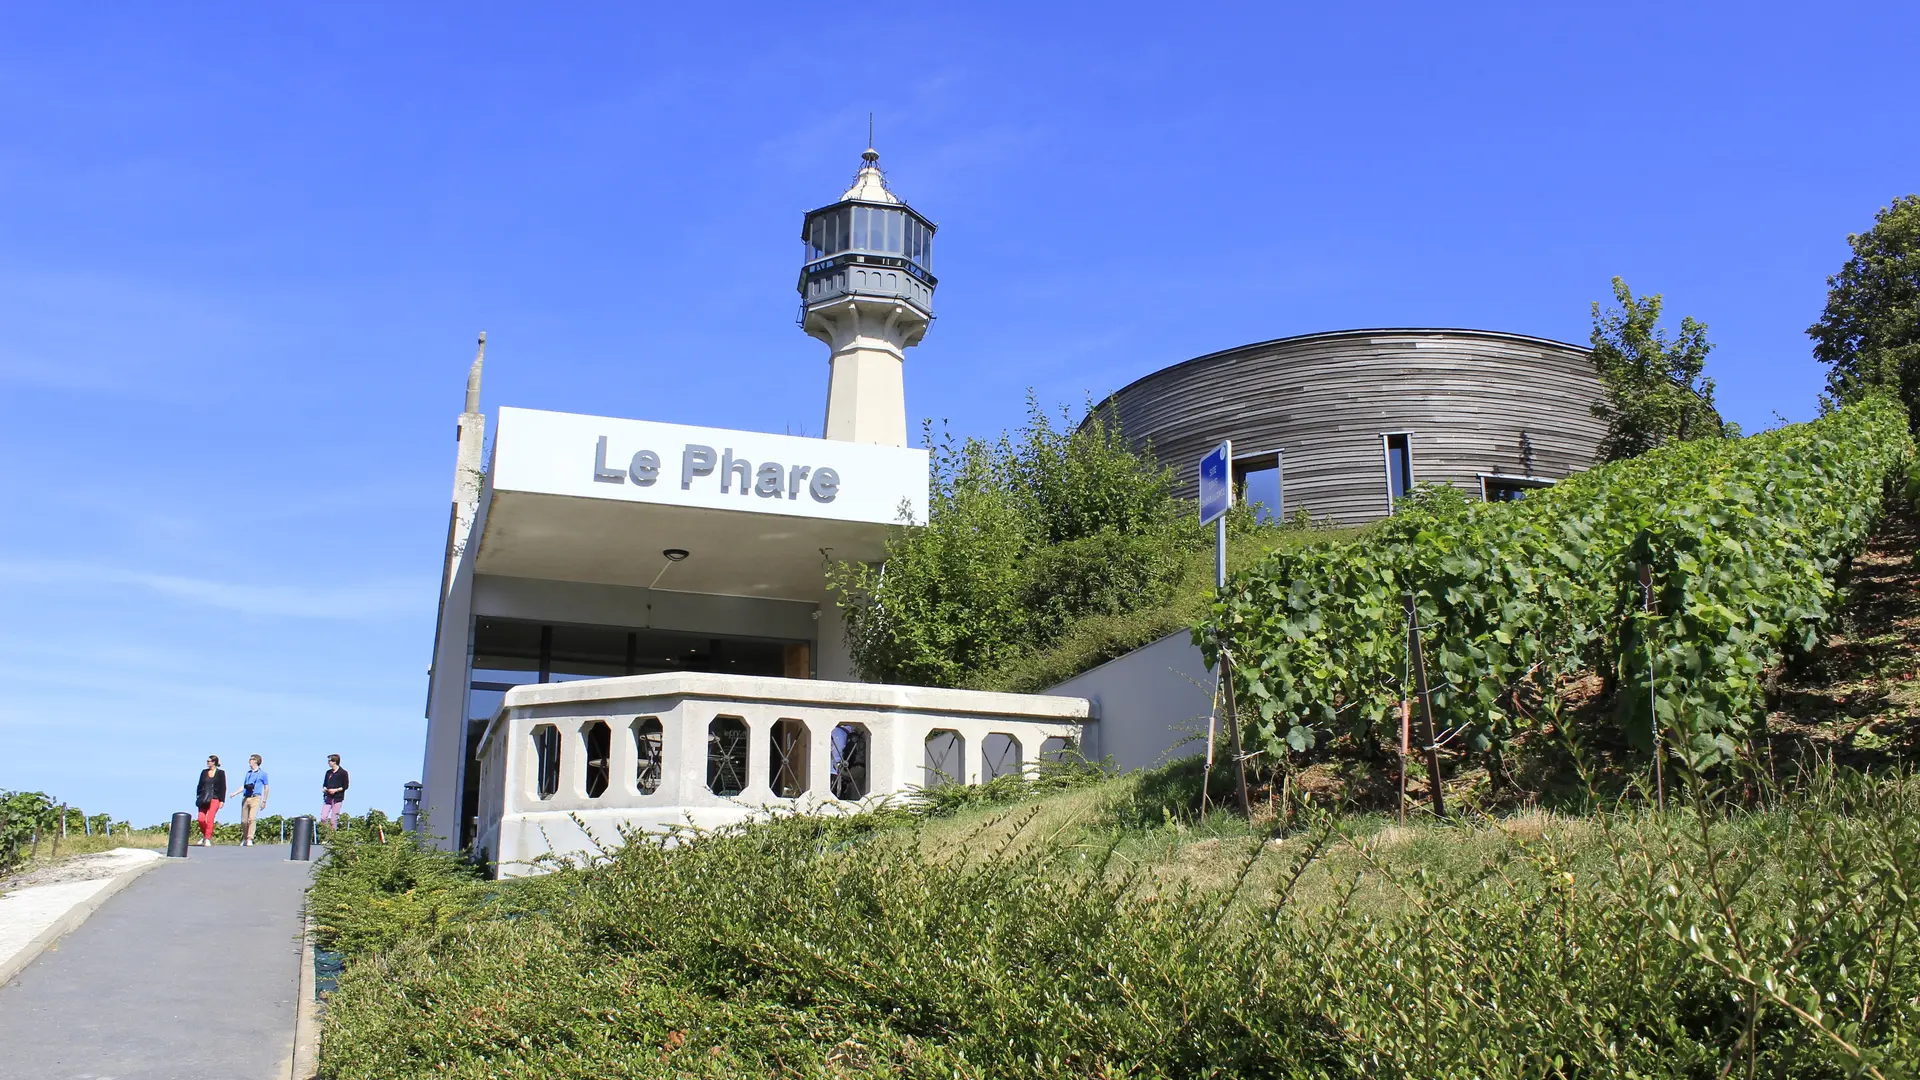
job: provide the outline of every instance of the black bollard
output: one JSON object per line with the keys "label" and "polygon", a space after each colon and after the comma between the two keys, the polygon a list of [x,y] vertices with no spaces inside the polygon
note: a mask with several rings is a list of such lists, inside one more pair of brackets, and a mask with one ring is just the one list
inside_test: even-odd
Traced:
{"label": "black bollard", "polygon": [[304,815],[292,819],[291,830],[290,861],[310,861],[310,851],[313,838],[315,821],[313,817]]}
{"label": "black bollard", "polygon": [[190,841],[190,835],[194,819],[192,815],[184,812],[177,812],[172,817],[169,832],[167,858],[187,858]]}

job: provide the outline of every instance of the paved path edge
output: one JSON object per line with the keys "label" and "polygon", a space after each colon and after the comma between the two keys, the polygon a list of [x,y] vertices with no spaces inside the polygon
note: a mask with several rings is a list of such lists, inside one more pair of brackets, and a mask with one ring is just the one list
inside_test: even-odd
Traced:
{"label": "paved path edge", "polygon": [[295,1036],[287,1065],[281,1072],[292,1080],[314,1080],[317,1074],[318,1027],[315,976],[315,947],[313,943],[311,916],[303,920],[303,943],[299,981],[299,1003],[296,1011]]}
{"label": "paved path edge", "polygon": [[166,862],[165,858],[145,861],[114,876],[106,887],[87,899],[77,903],[11,957],[0,959],[0,986],[4,986],[62,937],[85,922],[95,910],[141,875]]}

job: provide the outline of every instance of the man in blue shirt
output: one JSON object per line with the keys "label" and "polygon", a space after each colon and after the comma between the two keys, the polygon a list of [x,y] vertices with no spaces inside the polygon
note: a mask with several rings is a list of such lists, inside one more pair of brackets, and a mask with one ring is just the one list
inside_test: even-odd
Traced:
{"label": "man in blue shirt", "polygon": [[267,805],[268,787],[268,776],[262,767],[263,761],[259,754],[250,756],[248,770],[243,780],[242,824],[244,833],[243,846],[253,846],[256,816]]}

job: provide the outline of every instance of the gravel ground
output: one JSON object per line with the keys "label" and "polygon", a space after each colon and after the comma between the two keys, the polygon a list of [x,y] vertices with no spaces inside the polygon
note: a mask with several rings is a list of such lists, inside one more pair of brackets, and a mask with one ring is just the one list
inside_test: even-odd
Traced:
{"label": "gravel ground", "polygon": [[127,867],[130,862],[149,858],[157,853],[148,849],[120,848],[111,851],[75,856],[51,865],[40,867],[0,881],[0,893],[33,886],[70,883],[110,877]]}

